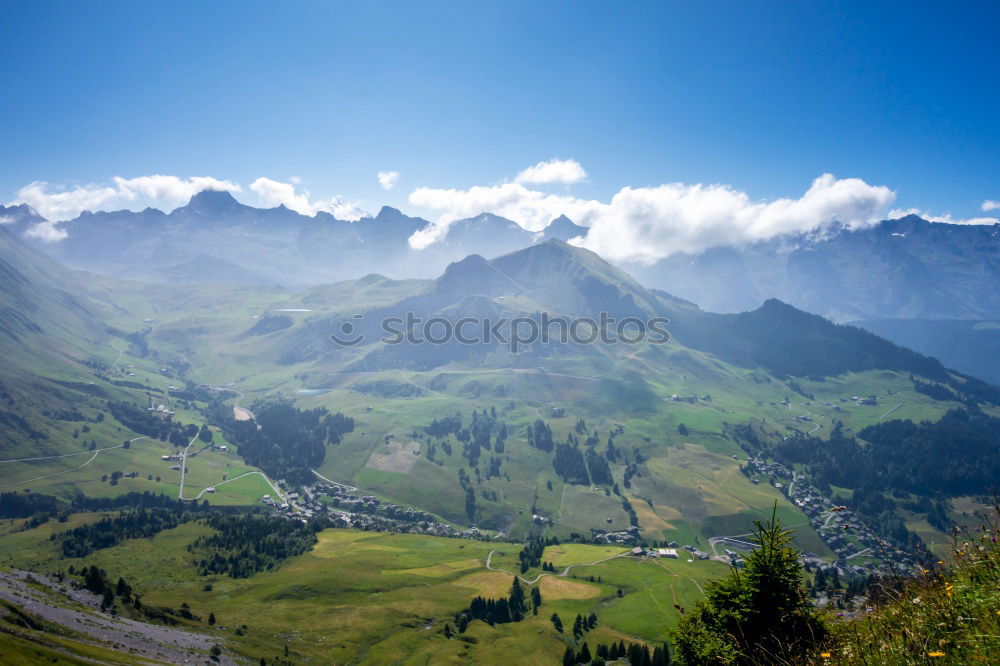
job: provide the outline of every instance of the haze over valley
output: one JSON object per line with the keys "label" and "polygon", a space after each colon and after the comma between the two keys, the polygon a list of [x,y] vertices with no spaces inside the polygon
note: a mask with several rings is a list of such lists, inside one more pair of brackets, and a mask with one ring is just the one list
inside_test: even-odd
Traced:
{"label": "haze over valley", "polygon": [[9,156],[0,167],[0,600],[0,653],[5,663],[446,664],[817,664],[986,663],[998,649],[997,483],[1000,475],[1000,237],[995,122],[996,91],[964,76],[989,77],[999,60],[983,38],[998,23],[995,9],[794,8],[652,6],[384,6],[188,4],[81,8],[41,3],[14,8],[4,37],[25,67],[0,67],[12,103],[0,116]]}

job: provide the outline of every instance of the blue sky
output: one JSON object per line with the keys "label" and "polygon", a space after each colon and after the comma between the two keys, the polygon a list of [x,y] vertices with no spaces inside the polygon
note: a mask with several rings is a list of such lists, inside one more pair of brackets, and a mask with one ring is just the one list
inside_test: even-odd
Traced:
{"label": "blue sky", "polygon": [[[982,216],[982,201],[1000,199],[1000,7],[997,3],[745,2],[582,3],[578,2],[432,3],[101,2],[6,3],[1,31],[3,103],[0,107],[0,199],[11,200],[25,184],[41,180],[62,187],[156,174],[208,176],[246,185],[262,176],[286,183],[295,176],[313,199],[340,195],[375,211],[383,203],[415,210],[408,198],[416,187],[465,189],[511,181],[522,168],[550,158],[572,158],[585,167],[588,178],[572,186],[573,196],[605,201],[621,189],[672,183],[724,183],[758,201],[801,196],[813,180],[826,172],[892,188],[896,205],[966,218]],[[374,175],[385,169],[400,173],[395,189],[384,191]]]}

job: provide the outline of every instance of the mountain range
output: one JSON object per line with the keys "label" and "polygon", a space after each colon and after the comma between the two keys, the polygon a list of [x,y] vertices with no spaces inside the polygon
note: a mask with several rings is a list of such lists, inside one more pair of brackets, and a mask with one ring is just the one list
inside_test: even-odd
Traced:
{"label": "mountain range", "polygon": [[[441,605],[434,616],[451,618],[484,583],[509,589],[511,571],[541,582],[542,562],[525,559],[532,542],[562,548],[596,573],[579,576],[558,560],[557,582],[599,586],[603,597],[586,592],[586,603],[599,603],[602,627],[621,627],[616,608],[650,615],[648,596],[632,586],[662,579],[664,600],[683,578],[692,591],[739,559],[753,522],[779,515],[807,560],[859,581],[884,566],[913,572],[913,553],[949,549],[945,528],[977,508],[996,471],[994,426],[1000,413],[1000,389],[856,326],[840,324],[772,298],[745,312],[713,313],[561,239],[542,238],[500,255],[469,254],[445,265],[432,279],[366,273],[356,278],[299,288],[264,284],[125,280],[66,267],[22,236],[31,212],[0,228],[0,479],[4,511],[20,518],[5,527],[6,558],[18,566],[40,553],[47,571],[94,561],[141,590],[143,607],[218,614],[217,626],[238,626],[233,644],[254,646],[269,615],[244,623],[235,608],[257,608],[263,595],[286,608],[311,609],[314,599],[360,609],[373,597],[397,604],[389,559],[415,578],[414,599],[437,589]],[[626,342],[524,340],[516,351],[500,339],[430,341],[418,321],[456,330],[461,321],[555,318],[598,320],[602,317],[668,320],[669,339]],[[185,235],[210,206],[218,234],[234,240],[256,212],[211,195],[169,215],[150,213],[161,249]],[[319,235],[354,233],[357,245],[403,242],[418,221],[384,209],[378,218],[308,230]],[[148,512],[107,513],[133,503],[161,505],[155,514],[189,516],[110,538],[93,534]],[[233,576],[206,567],[250,560],[223,554],[225,524],[231,523],[241,553],[253,542],[275,556]],[[484,215],[456,226],[450,248],[502,230],[513,244],[519,232],[503,219]],[[352,641],[309,641],[321,652],[343,656],[378,641],[366,616]],[[301,232],[296,214],[274,209],[268,233],[246,231],[250,244]],[[362,569],[379,579],[353,602],[314,581],[355,581]],[[686,546],[682,559],[660,561],[626,556],[639,544]],[[385,612],[426,639],[427,609]],[[414,340],[387,341],[384,322],[411,317]],[[438,588],[455,566],[475,577],[475,586]],[[385,537],[392,541],[352,560],[351,545]],[[546,615],[563,590],[544,583]],[[656,622],[680,615],[663,603]],[[246,524],[268,526],[268,534],[246,533]],[[576,233],[564,218],[550,231]],[[215,265],[220,259],[207,252],[195,260]],[[123,553],[140,546],[150,560]],[[336,343],[334,333],[357,341]]]}
{"label": "mountain range", "polygon": [[[852,322],[944,361],[948,365],[991,381],[1000,381],[1000,360],[984,352],[1000,345],[1000,283],[1000,231],[997,227],[935,223],[911,215],[858,230],[843,229],[820,236],[785,236],[745,246],[715,248],[698,255],[675,254],[651,265],[619,264],[641,282],[716,312],[746,312],[773,298],[837,322]],[[142,211],[87,212],[61,225],[68,237],[56,242],[34,241],[35,245],[70,267],[112,277],[168,284],[232,283],[300,288],[359,278],[374,271],[390,278],[431,278],[468,255],[496,256],[551,239],[568,240],[585,236],[587,230],[562,215],[539,233],[528,232],[513,221],[487,213],[452,223],[444,239],[419,252],[407,244],[410,236],[430,223],[385,206],[374,216],[347,223],[323,212],[308,217],[282,206],[265,210],[241,204],[227,192],[204,191],[170,213],[150,208]],[[1,226],[20,236],[43,219],[27,205],[0,207]],[[935,331],[956,329],[949,320],[970,320],[975,334],[962,337],[963,344],[950,344]]]}

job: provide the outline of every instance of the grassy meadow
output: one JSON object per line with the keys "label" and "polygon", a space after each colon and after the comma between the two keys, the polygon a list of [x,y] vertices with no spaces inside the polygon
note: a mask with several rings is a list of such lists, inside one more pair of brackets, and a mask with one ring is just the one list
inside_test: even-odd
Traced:
{"label": "grassy meadow", "polygon": [[[50,535],[98,518],[100,514],[76,514],[66,523],[51,522],[29,531],[19,531],[17,520],[4,524],[0,548],[0,565],[51,571],[96,564],[113,578],[124,577],[142,597],[144,604],[176,608],[187,602],[196,616],[216,615],[216,629],[227,646],[255,660],[283,655],[286,644],[292,658],[327,663],[500,663],[515,651],[555,663],[572,640],[571,629],[576,614],[596,613],[600,624],[584,638],[590,642],[615,640],[661,642],[678,617],[674,604],[686,605],[698,598],[706,580],[726,573],[727,567],[715,561],[636,560],[617,547],[568,544],[547,547],[543,560],[553,562],[562,575],[543,574],[537,581],[544,602],[539,611],[522,622],[492,627],[475,620],[465,633],[448,640],[443,627],[476,596],[501,597],[509,592],[520,546],[515,544],[336,529],[322,531],[315,549],[249,579],[198,575],[186,546],[211,530],[198,523],[186,523],[148,539],[133,539],[82,558],[62,559]],[[565,624],[564,634],[556,631],[549,619],[556,612]],[[533,569],[524,576],[532,581],[543,572]],[[494,570],[485,568],[491,551]]]}

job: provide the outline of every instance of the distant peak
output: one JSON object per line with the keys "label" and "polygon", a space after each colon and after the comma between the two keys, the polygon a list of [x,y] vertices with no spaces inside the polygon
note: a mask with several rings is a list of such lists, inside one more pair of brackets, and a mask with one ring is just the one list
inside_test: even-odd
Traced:
{"label": "distant peak", "polygon": [[239,202],[227,191],[209,189],[199,192],[192,197],[185,208],[198,212],[214,212],[230,210],[234,210],[240,206]]}
{"label": "distant peak", "polygon": [[395,208],[386,205],[381,208],[375,219],[378,220],[388,218],[395,218],[404,217],[401,211]]}
{"label": "distant peak", "polygon": [[544,237],[548,239],[553,239],[568,240],[580,236],[584,236],[589,232],[587,228],[576,224],[565,215],[561,215],[551,221],[549,225],[543,230]]}
{"label": "distant peak", "polygon": [[357,280],[357,284],[362,285],[370,285],[385,281],[389,278],[377,273],[371,273],[362,277]]}
{"label": "distant peak", "polygon": [[478,254],[470,254],[464,258],[448,265],[446,272],[451,271],[464,270],[475,267],[487,266],[489,262],[482,256]]}

